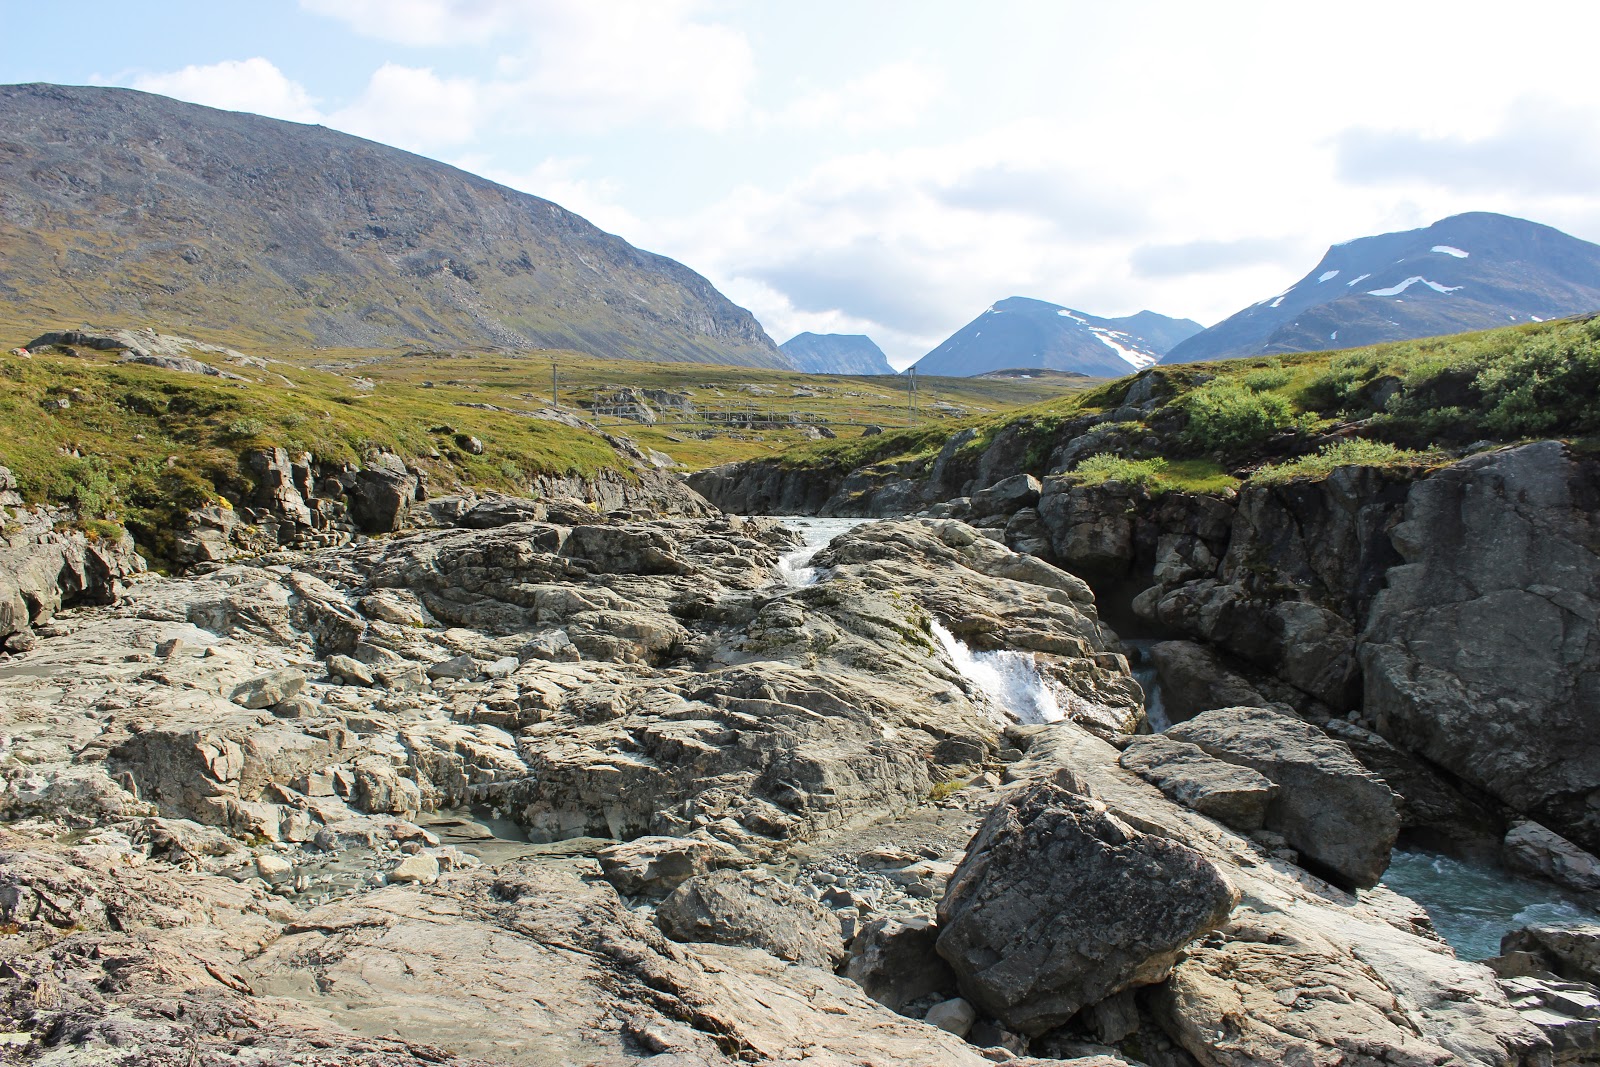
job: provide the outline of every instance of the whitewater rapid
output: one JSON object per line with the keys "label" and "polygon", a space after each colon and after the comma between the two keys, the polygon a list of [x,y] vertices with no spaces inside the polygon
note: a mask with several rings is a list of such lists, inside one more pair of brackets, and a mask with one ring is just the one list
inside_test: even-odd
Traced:
{"label": "whitewater rapid", "polygon": [[1065,715],[1056,696],[1040,676],[1033,653],[1010,650],[973,652],[936,619],[932,624],[932,633],[949,655],[960,674],[976,686],[996,707],[1022,724],[1039,724],[1060,721]]}

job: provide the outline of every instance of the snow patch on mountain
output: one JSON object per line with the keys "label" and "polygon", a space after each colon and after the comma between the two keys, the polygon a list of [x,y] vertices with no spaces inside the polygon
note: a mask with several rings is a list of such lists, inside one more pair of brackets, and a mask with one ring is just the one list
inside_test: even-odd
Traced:
{"label": "snow patch on mountain", "polygon": [[1455,247],[1447,245],[1433,245],[1431,251],[1441,253],[1462,259],[1468,258],[1470,253]]}
{"label": "snow patch on mountain", "polygon": [[1364,280],[1372,276],[1370,273],[1364,273],[1346,283],[1347,287],[1352,287]]}
{"label": "snow patch on mountain", "polygon": [[1368,291],[1368,295],[1385,296],[1398,296],[1414,284],[1420,283],[1440,293],[1445,294],[1459,290],[1463,286],[1448,286],[1429,280],[1422,276],[1411,276],[1396,285],[1381,289]]}
{"label": "snow patch on mountain", "polygon": [[1332,279],[1340,273],[1340,271],[1336,269],[1327,271],[1320,275],[1318,279],[1319,284]]}
{"label": "snow patch on mountain", "polygon": [[1147,352],[1133,346],[1137,344],[1136,340],[1126,333],[1090,326],[1091,330],[1099,339],[1103,343],[1114,350],[1135,369],[1143,369],[1160,361],[1160,355]]}

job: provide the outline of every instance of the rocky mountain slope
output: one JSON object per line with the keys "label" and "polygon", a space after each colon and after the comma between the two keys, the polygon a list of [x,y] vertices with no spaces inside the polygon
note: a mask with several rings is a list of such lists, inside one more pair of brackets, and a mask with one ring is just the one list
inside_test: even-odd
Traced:
{"label": "rocky mountain slope", "polygon": [[997,302],[918,361],[913,368],[919,373],[966,377],[1002,369],[1039,368],[1070,371],[1098,377],[1116,377],[1158,361],[1177,341],[1201,330],[1199,324],[1144,311],[1132,316],[1107,320],[1043,301],[1018,296]]}
{"label": "rocky mountain slope", "polygon": [[783,343],[780,348],[792,361],[796,369],[808,373],[860,375],[897,374],[879,347],[866,335],[824,334],[804,332]]}
{"label": "rocky mountain slope", "polygon": [[1478,212],[1452,216],[1425,228],[1363,238],[1332,246],[1313,270],[1284,292],[1257,302],[1220,323],[1175,345],[1162,361],[1170,363],[1265,354],[1336,349],[1555,318],[1600,310],[1600,247],[1546,226],[1498,214]]}
{"label": "rocky mountain slope", "polygon": [[111,321],[201,331],[234,339],[345,347],[563,348],[605,356],[782,367],[788,362],[752,317],[683,264],[633,247],[553,203],[509,189],[443,164],[332,130],[213,109],[125,89],[21,85],[0,88],[0,320],[37,331]]}

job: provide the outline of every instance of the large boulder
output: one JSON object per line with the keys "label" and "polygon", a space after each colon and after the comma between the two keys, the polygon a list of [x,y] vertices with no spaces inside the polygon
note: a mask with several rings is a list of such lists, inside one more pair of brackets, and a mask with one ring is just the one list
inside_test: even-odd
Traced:
{"label": "large boulder", "polygon": [[760,948],[781,959],[833,971],[846,955],[840,918],[798,890],[765,871],[719,870],[687,880],[662,902],[656,912],[657,923],[667,936],[679,942],[720,944]]}
{"label": "large boulder", "polygon": [[1196,746],[1160,734],[1135,737],[1121,755],[1120,764],[1156,786],[1175,801],[1244,833],[1263,828],[1270,802],[1280,790],[1276,784],[1252,769],[1213,758]]}
{"label": "large boulder", "polygon": [[1256,706],[1266,703],[1265,698],[1244,678],[1224,665],[1213,650],[1197,642],[1182,640],[1162,641],[1152,646],[1149,653],[1162,689],[1164,711],[1172,722],[1181,722],[1207,710],[1235,706]]}
{"label": "large boulder", "polygon": [[1307,866],[1347,889],[1375,886],[1386,869],[1400,826],[1396,798],[1388,786],[1357,761],[1346,745],[1306,722],[1272,709],[1241,707],[1212,710],[1171,728],[1165,736],[1171,740],[1187,742],[1218,759],[1257,771],[1280,788],[1266,810],[1265,827],[1283,834]]}
{"label": "large boulder", "polygon": [[938,909],[938,951],[955,969],[963,995],[1012,1029],[1033,1036],[1063,1024],[1082,1008],[1128,988],[1162,981],[1190,941],[1223,924],[1238,897],[1234,889],[1212,863],[1184,845],[1138,831],[1090,799],[1051,781],[1021,791],[996,807],[975,836]]}
{"label": "large boulder", "polygon": [[1591,851],[1600,849],[1600,660],[1600,523],[1600,461],[1570,453],[1560,442],[1546,441],[1471,457],[1415,485],[1391,538],[1406,562],[1389,570],[1388,587],[1374,600],[1361,653],[1365,676],[1365,708],[1379,732]]}
{"label": "large boulder", "polygon": [[1539,926],[1518,928],[1502,937],[1501,951],[1504,956],[1515,952],[1526,953],[1538,959],[1544,969],[1568,981],[1580,981],[1600,985],[1600,925],[1589,923],[1567,926]]}

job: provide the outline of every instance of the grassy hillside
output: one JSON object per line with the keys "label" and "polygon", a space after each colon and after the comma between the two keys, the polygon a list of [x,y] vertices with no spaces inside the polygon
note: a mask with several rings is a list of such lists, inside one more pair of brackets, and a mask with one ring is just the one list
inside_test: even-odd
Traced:
{"label": "grassy hillside", "polygon": [[[623,434],[692,468],[784,450],[805,438],[798,428],[762,430],[728,429],[707,424],[644,426],[612,417],[597,433],[530,416],[550,403],[550,360],[557,363],[564,410],[587,419],[577,402],[622,385],[687,393],[700,405],[731,404],[775,412],[806,411],[835,426],[839,434],[860,434],[860,422],[905,423],[907,416],[904,389],[878,379],[820,377],[756,368],[607,361],[575,353],[489,354],[412,353],[249,347],[240,336],[213,332],[204,338],[268,360],[266,367],[237,366],[200,354],[245,380],[228,380],[118,361],[120,353],[82,349],[41,351],[27,358],[5,354],[38,334],[37,326],[0,333],[0,464],[11,468],[27,501],[74,505],[85,523],[122,522],[146,545],[189,509],[252,490],[241,456],[258,447],[282,447],[326,462],[359,464],[371,449],[390,451],[427,473],[436,493],[460,487],[522,492],[535,474],[587,474],[630,466],[604,435]],[[955,382],[924,386],[920,404],[960,403],[962,412],[1012,410],[1082,384],[1051,382]],[[467,436],[483,442],[482,455],[462,447]],[[950,423],[949,411],[923,416]]]}
{"label": "grassy hillside", "polygon": [[1248,479],[1278,480],[1315,475],[1347,463],[1395,466],[1440,462],[1476,447],[1539,437],[1573,438],[1586,447],[1600,434],[1600,318],[1586,317],[1337,351],[1164,366],[1016,412],[855,440],[814,443],[786,454],[786,465],[844,470],[879,464],[927,462],[961,429],[973,432],[957,454],[978,455],[1005,434],[1033,473],[1048,473],[1061,446],[1092,430],[1095,448],[1069,462],[1069,472],[1086,481],[1123,480],[1160,488],[1221,491]]}

